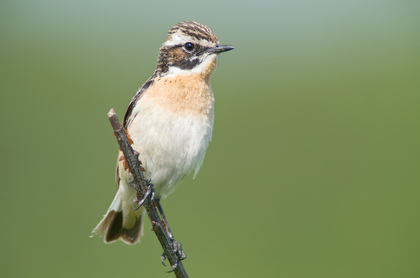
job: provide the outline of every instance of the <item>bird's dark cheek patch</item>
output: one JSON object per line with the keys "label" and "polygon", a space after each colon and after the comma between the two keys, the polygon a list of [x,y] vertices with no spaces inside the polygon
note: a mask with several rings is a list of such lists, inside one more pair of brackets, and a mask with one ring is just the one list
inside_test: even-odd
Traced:
{"label": "bird's dark cheek patch", "polygon": [[208,48],[197,45],[195,49],[190,54],[184,50],[182,45],[179,45],[172,48],[172,49],[168,48],[168,51],[163,55],[162,53],[161,60],[167,62],[160,65],[164,73],[168,66],[174,66],[184,70],[188,70],[192,69],[198,65],[202,61],[199,57],[205,54]]}
{"label": "bird's dark cheek patch", "polygon": [[198,59],[190,59],[195,55],[186,53],[182,48],[177,48],[172,51],[171,50],[170,62],[171,66],[173,66],[177,67],[181,69],[191,69],[195,67],[201,61],[197,58]]}
{"label": "bird's dark cheek patch", "polygon": [[176,48],[175,48],[170,51],[171,55],[174,59],[181,59],[189,57],[190,55],[185,52],[181,46],[180,46]]}
{"label": "bird's dark cheek patch", "polygon": [[174,62],[173,66],[175,66],[181,69],[192,69],[200,62],[199,59],[195,59],[191,61],[192,60],[186,59],[182,59],[184,60],[179,60]]}

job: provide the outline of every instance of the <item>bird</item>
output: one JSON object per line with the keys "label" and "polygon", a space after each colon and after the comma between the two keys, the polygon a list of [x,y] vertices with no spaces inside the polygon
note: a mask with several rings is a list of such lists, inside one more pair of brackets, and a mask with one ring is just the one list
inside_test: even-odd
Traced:
{"label": "bird", "polygon": [[[153,185],[155,199],[159,200],[166,197],[173,192],[178,184],[187,174],[193,172],[196,176],[203,162],[207,148],[212,136],[214,121],[214,96],[210,83],[210,78],[216,67],[218,54],[235,49],[230,45],[220,45],[217,37],[206,25],[193,21],[185,21],[175,25],[169,30],[167,39],[160,48],[154,73],[141,87],[132,99],[124,116],[123,125],[132,140],[132,148],[139,153],[139,159],[144,170],[144,175]],[[133,185],[133,178],[124,161],[124,157],[121,150],[118,155],[116,173],[117,193],[106,214],[92,232],[93,235],[104,236],[104,243],[110,243],[120,240],[130,245],[140,243],[140,238],[143,234],[144,206],[136,210],[133,201],[137,195]]]}

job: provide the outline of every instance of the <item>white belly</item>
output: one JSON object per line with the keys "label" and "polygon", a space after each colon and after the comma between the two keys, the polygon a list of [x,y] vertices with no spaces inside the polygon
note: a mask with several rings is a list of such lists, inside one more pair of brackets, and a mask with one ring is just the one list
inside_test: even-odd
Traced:
{"label": "white belly", "polygon": [[142,109],[140,104],[138,111],[132,111],[137,114],[128,127],[128,131],[134,143],[133,148],[139,152],[141,161],[146,171],[144,174],[147,179],[151,179],[151,183],[154,184],[155,193],[158,198],[165,197],[174,190],[176,186],[184,176],[194,170],[196,175],[203,162],[206,150],[211,139],[214,119],[213,108],[208,114],[184,113],[176,115],[157,105],[148,109]]}

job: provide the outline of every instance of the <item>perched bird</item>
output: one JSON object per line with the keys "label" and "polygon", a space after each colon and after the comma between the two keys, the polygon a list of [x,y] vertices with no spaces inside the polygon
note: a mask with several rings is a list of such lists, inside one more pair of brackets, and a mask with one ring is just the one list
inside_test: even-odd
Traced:
{"label": "perched bird", "polygon": [[[214,119],[214,97],[210,84],[210,78],[216,66],[218,54],[235,48],[228,45],[220,45],[217,36],[207,27],[194,21],[186,21],[173,26],[169,31],[167,40],[160,49],[156,68],[151,78],[146,81],[133,98],[126,112],[123,123],[133,142],[132,147],[140,154],[139,158],[145,170],[144,174],[146,179],[151,179],[156,199],[164,198],[173,191],[184,176],[193,171],[195,176],[203,162],[206,151],[212,135]],[[116,179],[118,190],[116,195],[105,216],[93,231],[94,234],[105,235],[104,242],[109,243],[120,239],[128,244],[134,244],[138,242],[143,232],[144,207],[136,210],[133,204],[136,192],[132,185],[134,179],[125,165],[121,150],[117,164]]]}

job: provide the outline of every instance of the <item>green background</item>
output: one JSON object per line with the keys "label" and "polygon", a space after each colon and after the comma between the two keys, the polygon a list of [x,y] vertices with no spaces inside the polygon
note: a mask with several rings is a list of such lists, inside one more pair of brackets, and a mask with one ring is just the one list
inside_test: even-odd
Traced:
{"label": "green background", "polygon": [[119,242],[107,246],[99,237],[89,238],[90,233],[106,211],[115,194],[114,171],[118,147],[105,113],[113,106],[121,119],[133,95],[154,70],[158,50],[171,26],[183,20],[196,20],[211,27],[222,43],[236,45],[236,50],[222,55],[212,81],[216,99],[216,120],[213,138],[203,166],[195,181],[189,176],[163,204],[176,238],[182,243],[188,257],[184,264],[191,277],[420,277],[420,173],[419,169],[420,115],[420,1],[221,1],[93,1],[42,1],[1,1],[0,16],[1,137],[0,194],[1,222],[0,277],[172,277],[160,263],[161,249],[147,222],[141,245],[129,246]]}

